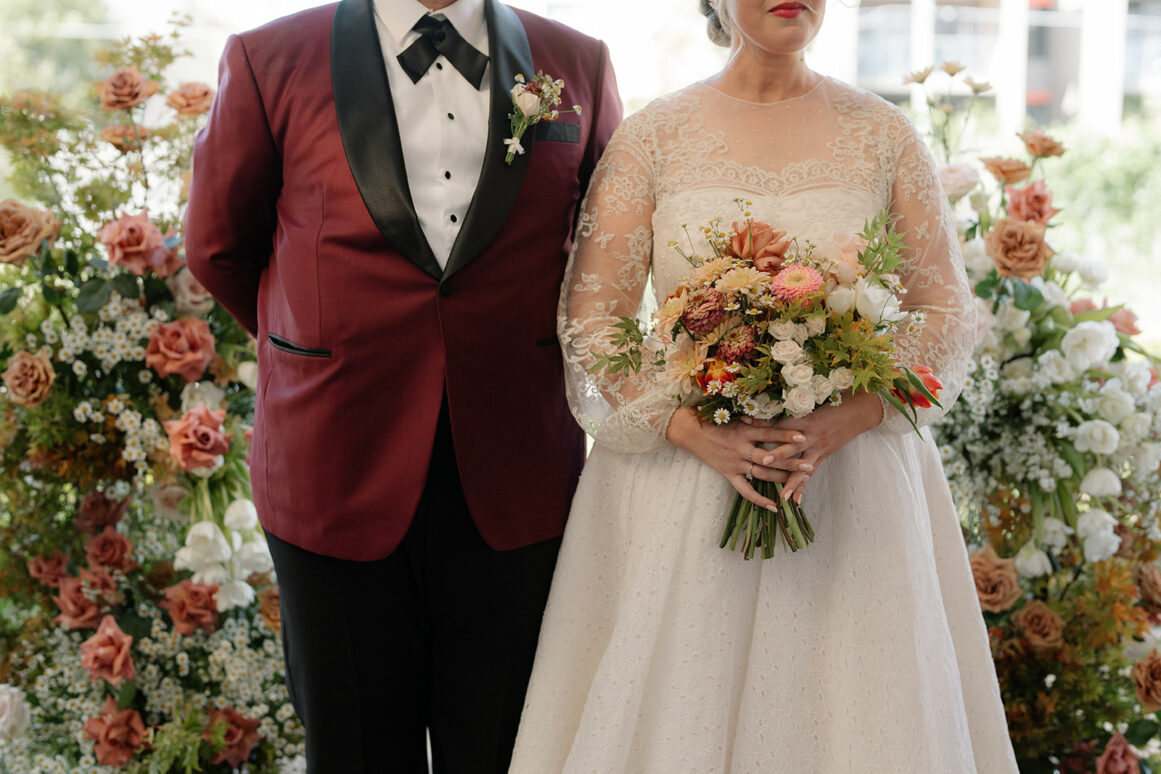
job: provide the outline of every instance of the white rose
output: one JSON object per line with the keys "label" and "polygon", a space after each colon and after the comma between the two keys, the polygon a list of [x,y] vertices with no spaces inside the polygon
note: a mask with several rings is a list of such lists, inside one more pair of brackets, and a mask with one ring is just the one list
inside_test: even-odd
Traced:
{"label": "white rose", "polygon": [[1149,442],[1140,444],[1135,454],[1135,463],[1138,470],[1149,473],[1156,472],[1161,463],[1161,444]]}
{"label": "white rose", "polygon": [[1086,540],[1095,535],[1113,532],[1118,521],[1106,511],[1099,508],[1092,508],[1079,516],[1077,522],[1077,533],[1082,539]]}
{"label": "white rose", "polygon": [[532,118],[536,117],[540,111],[541,100],[539,95],[526,91],[514,97],[514,101],[516,106],[524,116]]}
{"label": "white rose", "polygon": [[1033,287],[1040,291],[1042,296],[1049,307],[1057,306],[1068,307],[1069,303],[1068,297],[1062,288],[1053,281],[1045,281],[1043,277],[1038,276],[1031,279],[1029,284]]}
{"label": "white rose", "polygon": [[963,247],[963,257],[966,269],[973,275],[980,276],[986,275],[996,266],[987,253],[985,239],[977,237],[965,243]]}
{"label": "white rose", "polygon": [[186,267],[166,280],[168,286],[175,299],[178,315],[182,317],[199,317],[211,311],[215,303],[213,298]]}
{"label": "white rose", "polygon": [[1019,550],[1014,558],[1015,566],[1020,576],[1030,578],[1051,574],[1053,570],[1052,563],[1047,553],[1036,546],[1034,541],[1030,540]]}
{"label": "white rose", "polygon": [[192,549],[204,564],[228,561],[232,552],[229,542],[220,527],[214,521],[200,521],[191,526],[185,541],[186,547]]}
{"label": "white rose", "polygon": [[230,580],[219,585],[219,589],[215,596],[216,605],[219,612],[225,612],[233,608],[249,606],[255,600],[255,592],[249,584],[239,580]]}
{"label": "white rose", "polygon": [[853,286],[845,285],[837,285],[828,295],[825,302],[828,309],[838,315],[844,315],[854,306],[858,294]]}
{"label": "white rose", "polygon": [[194,382],[186,384],[181,393],[181,413],[186,414],[198,406],[203,405],[212,410],[220,409],[225,398],[225,391],[212,382],[203,381],[201,382]]}
{"label": "white rose", "polygon": [[1065,334],[1061,342],[1060,349],[1076,371],[1082,372],[1091,368],[1104,366],[1114,354],[1119,342],[1115,327],[1112,323],[1107,321],[1084,321],[1079,323]]}
{"label": "white rose", "polygon": [[1093,452],[1097,454],[1111,454],[1116,451],[1120,439],[1118,430],[1112,425],[1106,421],[1097,419],[1084,422],[1077,427],[1074,442],[1077,452]]}
{"label": "white rose", "polygon": [[750,415],[758,419],[769,420],[780,414],[783,408],[783,404],[779,401],[774,400],[764,393],[753,397],[754,406],[750,412]]}
{"label": "white rose", "polygon": [[782,340],[776,342],[771,348],[771,357],[776,361],[783,364],[789,364],[798,360],[803,355],[803,350],[800,344],[792,340]]}
{"label": "white rose", "polygon": [[234,558],[236,572],[248,575],[252,573],[265,573],[273,569],[273,561],[265,540],[254,540],[243,544],[235,553]]}
{"label": "white rose", "polygon": [[835,391],[835,387],[828,377],[821,375],[816,375],[811,379],[810,386],[814,394],[816,403],[821,404],[828,400]]}
{"label": "white rose", "polygon": [[1119,496],[1122,491],[1122,485],[1120,477],[1112,470],[1106,467],[1095,467],[1087,473],[1080,485],[1082,492],[1095,497],[1106,497]]}
{"label": "white rose", "polygon": [[251,390],[256,390],[258,381],[258,364],[254,361],[242,361],[237,367],[236,372],[238,381]]}
{"label": "white rose", "polygon": [[1096,287],[1102,284],[1108,279],[1109,273],[1106,265],[1101,261],[1089,258],[1082,258],[1076,268],[1078,274],[1086,285],[1092,287]]}
{"label": "white rose", "polygon": [[1010,332],[1008,335],[1015,346],[1017,350],[1022,350],[1029,344],[1031,336],[1031,331],[1027,328],[1021,328]]}
{"label": "white rose", "polygon": [[24,734],[28,729],[30,722],[30,710],[23,692],[18,688],[5,684],[0,684],[0,738],[14,739]]}
{"label": "white rose", "polygon": [[1044,517],[1042,525],[1041,542],[1046,548],[1054,553],[1058,553],[1067,545],[1069,536],[1073,534],[1073,529],[1064,522],[1053,517]]}
{"label": "white rose", "polygon": [[841,367],[832,371],[828,376],[836,389],[841,390],[850,389],[853,385],[853,373],[849,368]]}
{"label": "white rose", "polygon": [[1116,533],[1109,531],[1095,534],[1085,539],[1083,545],[1084,555],[1086,560],[1093,563],[1105,560],[1116,554],[1120,547],[1121,539]]}
{"label": "white rose", "polygon": [[178,504],[188,496],[189,490],[184,486],[178,483],[162,484],[153,484],[151,494],[156,515],[174,522],[185,522],[189,516],[178,509]]}
{"label": "white rose", "polygon": [[1001,370],[1001,375],[1006,379],[1029,379],[1033,374],[1033,360],[1028,357],[1022,357],[1013,360],[1005,364]]}
{"label": "white rose", "polygon": [[1137,399],[1144,397],[1148,391],[1151,378],[1151,374],[1148,363],[1144,361],[1134,360],[1123,365],[1120,371],[1120,378],[1124,389]]}
{"label": "white rose", "polygon": [[206,585],[216,584],[221,585],[230,579],[230,572],[224,565],[217,563],[212,563],[204,566],[193,574],[191,579],[194,583]]}
{"label": "white rose", "polygon": [[944,191],[950,201],[955,202],[972,191],[979,184],[979,176],[975,168],[962,164],[948,164],[941,167],[937,172]]}
{"label": "white rose", "polygon": [[1051,259],[1050,264],[1052,268],[1058,271],[1066,273],[1075,271],[1083,260],[1076,252],[1066,250],[1055,253]]}
{"label": "white rose", "polygon": [[1134,445],[1146,439],[1151,432],[1153,417],[1152,412],[1142,411],[1134,413],[1121,422],[1119,428],[1122,440]]}
{"label": "white rose", "polygon": [[781,375],[785,382],[792,387],[796,387],[802,385],[809,385],[814,375],[813,367],[809,364],[787,364],[781,370]]}
{"label": "white rose", "polygon": [[806,416],[814,410],[816,403],[814,393],[808,385],[799,385],[794,387],[786,393],[784,397],[785,407],[793,416],[798,417]]}
{"label": "white rose", "polygon": [[1054,384],[1061,384],[1072,380],[1075,375],[1070,363],[1059,350],[1053,349],[1042,353],[1037,359],[1037,365],[1042,374]]}
{"label": "white rose", "polygon": [[887,289],[861,277],[857,284],[858,295],[855,303],[857,311],[861,316],[870,320],[876,325],[886,322],[894,322],[902,319],[903,315],[901,311],[899,300]]}
{"label": "white rose", "polygon": [[1030,311],[1017,309],[1010,299],[1005,298],[1000,304],[995,314],[996,320],[996,326],[1000,331],[1009,332],[1019,330],[1024,330],[1030,317]]}
{"label": "white rose", "polygon": [[825,316],[819,315],[807,317],[806,326],[807,332],[809,336],[818,336],[823,334],[826,330],[827,320]]}
{"label": "white rose", "polygon": [[248,499],[240,498],[231,503],[227,508],[223,518],[226,526],[239,531],[253,530],[259,524],[254,503]]}
{"label": "white rose", "polygon": [[792,321],[780,321],[772,323],[769,327],[769,332],[776,340],[781,341],[790,340],[794,339],[795,329],[795,323]]}
{"label": "white rose", "polygon": [[1132,396],[1121,388],[1119,380],[1113,379],[1106,383],[1101,389],[1096,403],[1097,405],[1096,413],[1111,423],[1118,424],[1135,412],[1135,402]]}

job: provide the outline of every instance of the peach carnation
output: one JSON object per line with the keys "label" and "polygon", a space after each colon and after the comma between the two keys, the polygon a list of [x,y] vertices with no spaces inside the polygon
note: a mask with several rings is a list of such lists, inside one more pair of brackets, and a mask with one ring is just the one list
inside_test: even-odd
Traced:
{"label": "peach carnation", "polygon": [[150,270],[158,276],[164,278],[169,276],[183,265],[177,255],[166,246],[165,239],[160,230],[149,218],[147,209],[136,215],[124,215],[104,225],[98,233],[98,238],[107,249],[111,263],[123,267],[136,276],[142,276]]}
{"label": "peach carnation", "polygon": [[96,633],[88,640],[81,644],[82,667],[86,669],[93,680],[104,679],[116,687],[123,680],[132,680],[136,674],[130,653],[133,637],[125,634],[111,615],[105,615],[102,619]]}
{"label": "peach carnation", "polygon": [[215,341],[205,320],[188,318],[184,318],[159,325],[150,336],[146,354],[146,364],[162,376],[178,374],[187,382],[197,382],[216,356]]}
{"label": "peach carnation", "polygon": [[1138,319],[1137,315],[1126,307],[1123,307],[1112,314],[1108,319],[1114,326],[1119,333],[1129,336],[1138,335],[1141,331],[1136,324]]}
{"label": "peach carnation", "polygon": [[227,454],[232,434],[223,433],[221,428],[226,414],[225,409],[211,410],[204,405],[198,405],[180,419],[163,423],[170,440],[170,454],[184,470],[191,471],[197,468],[215,468],[218,463],[217,457]]}
{"label": "peach carnation", "polygon": [[793,301],[802,300],[815,293],[822,287],[824,280],[817,270],[807,266],[795,265],[779,271],[774,277],[771,283],[771,287],[775,296],[783,301]]}
{"label": "peach carnation", "polygon": [[142,746],[146,731],[139,713],[133,709],[118,710],[116,701],[112,696],[108,696],[98,717],[88,719],[83,726],[84,735],[95,742],[94,751],[101,766],[123,767],[131,761],[135,753]]}

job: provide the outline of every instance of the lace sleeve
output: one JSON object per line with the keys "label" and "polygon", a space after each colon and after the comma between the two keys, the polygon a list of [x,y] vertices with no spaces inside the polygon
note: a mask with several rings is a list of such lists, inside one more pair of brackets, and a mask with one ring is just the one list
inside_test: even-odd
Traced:
{"label": "lace sleeve", "polygon": [[646,363],[638,374],[608,374],[591,372],[598,355],[614,351],[609,339],[619,318],[639,315],[651,267],[655,174],[647,128],[640,117],[625,122],[616,132],[597,167],[579,216],[576,242],[565,273],[558,316],[558,333],[564,353],[567,396],[574,416],[596,442],[622,452],[643,452],[663,444],[665,430],[678,402],[660,388],[654,369]]}
{"label": "lace sleeve", "polygon": [[[952,214],[938,181],[933,161],[915,129],[900,115],[902,139],[896,159],[892,207],[909,252],[901,279],[906,292],[901,302],[906,311],[923,313],[925,320],[915,336],[900,335],[899,342],[903,365],[928,365],[945,385],[940,397],[941,408],[919,409],[919,425],[937,421],[950,407],[962,389],[971,352],[976,315],[971,289],[966,278]],[[914,432],[906,418],[892,407],[884,405],[883,429],[897,433]]]}

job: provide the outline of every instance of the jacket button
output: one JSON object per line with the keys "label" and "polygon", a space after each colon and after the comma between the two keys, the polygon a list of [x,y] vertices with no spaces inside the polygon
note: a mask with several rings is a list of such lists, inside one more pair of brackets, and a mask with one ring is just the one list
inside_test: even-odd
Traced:
{"label": "jacket button", "polygon": [[451,281],[446,281],[441,283],[439,287],[439,294],[444,297],[452,295],[453,291],[453,287]]}

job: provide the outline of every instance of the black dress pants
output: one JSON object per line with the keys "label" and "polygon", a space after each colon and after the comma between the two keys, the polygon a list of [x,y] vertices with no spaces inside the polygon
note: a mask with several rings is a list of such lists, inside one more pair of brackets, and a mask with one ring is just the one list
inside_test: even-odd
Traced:
{"label": "black dress pants", "polygon": [[412,524],[402,544],[387,558],[366,563],[315,555],[267,533],[279,580],[287,681],[293,704],[306,729],[308,769],[311,774],[424,774],[428,771],[425,732],[430,732],[434,774],[505,774],[509,764],[560,538],[511,551],[497,552],[485,544],[470,518],[459,479],[445,411],[440,420],[426,487]]}

